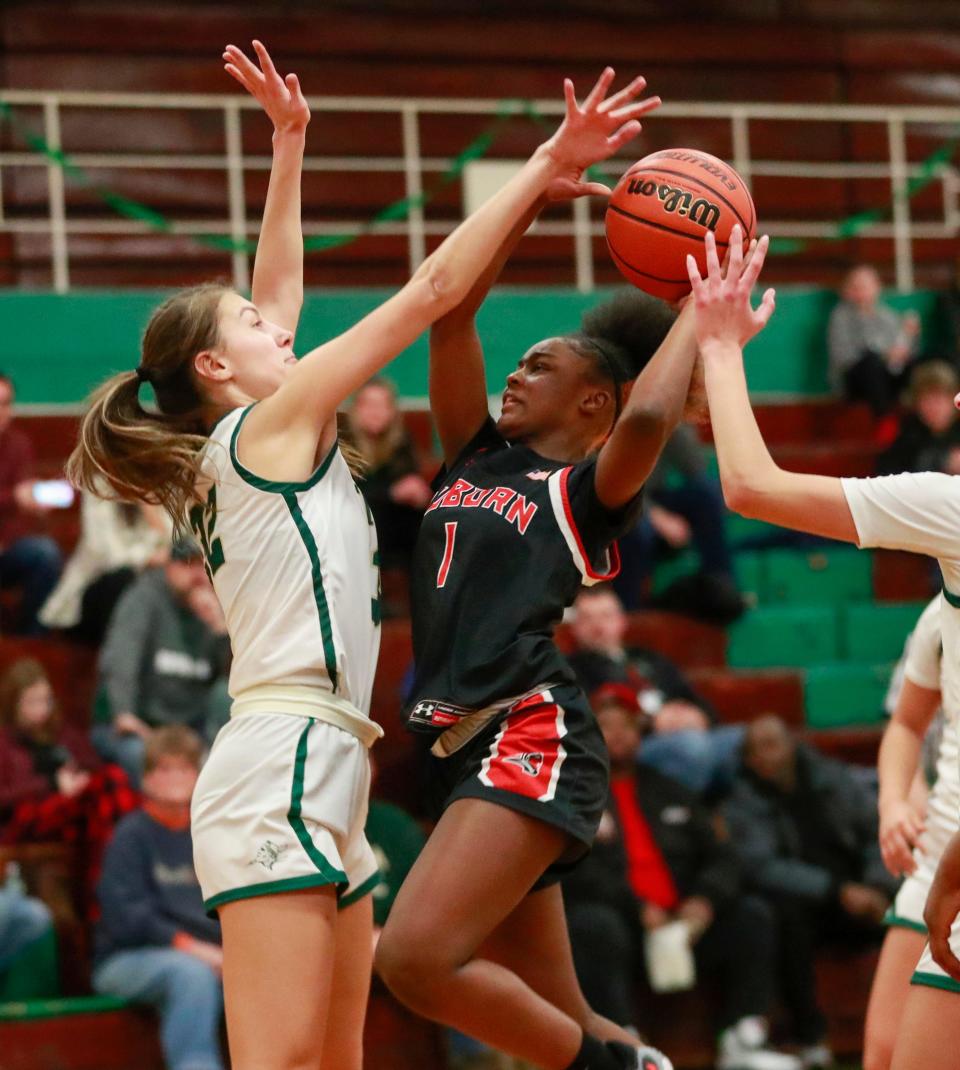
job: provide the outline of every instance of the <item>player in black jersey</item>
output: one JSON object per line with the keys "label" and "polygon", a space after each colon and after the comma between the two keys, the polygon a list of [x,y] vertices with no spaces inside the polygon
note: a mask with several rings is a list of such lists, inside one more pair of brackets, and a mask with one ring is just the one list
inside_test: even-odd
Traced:
{"label": "player in black jersey", "polygon": [[[549,1070],[598,1070],[669,1066],[669,1060],[592,1012],[577,986],[557,878],[590,846],[608,793],[608,763],[601,734],[568,666],[553,644],[551,631],[581,586],[617,572],[616,538],[635,521],[643,483],[685,409],[697,352],[691,310],[676,318],[663,304],[637,294],[593,315],[583,332],[535,344],[508,378],[499,422],[489,418],[482,351],[473,321],[482,301],[535,211],[516,230],[463,305],[436,324],[431,334],[430,398],[446,462],[423,522],[414,565],[413,611],[416,681],[406,713],[410,728],[425,735],[434,756],[432,774],[443,816],[401,890],[378,947],[378,969],[390,988],[413,1009]],[[553,185],[550,195],[568,198],[598,191],[576,177]],[[631,391],[626,386],[644,367]]]}

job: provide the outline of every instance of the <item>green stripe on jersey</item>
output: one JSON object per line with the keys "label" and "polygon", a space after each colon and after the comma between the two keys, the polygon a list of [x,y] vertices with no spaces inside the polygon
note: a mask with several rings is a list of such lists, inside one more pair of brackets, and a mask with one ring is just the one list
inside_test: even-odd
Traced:
{"label": "green stripe on jersey", "polygon": [[290,808],[287,818],[304,850],[319,872],[331,883],[346,883],[346,874],[329,863],[325,857],[316,847],[302,819],[301,810],[304,787],[305,768],[308,752],[308,734],[316,721],[310,717],[299,738],[296,750]]}
{"label": "green stripe on jersey", "polygon": [[239,474],[244,481],[257,489],[268,492],[284,494],[308,490],[320,481],[328,469],[339,447],[339,442],[335,439],[332,448],[316,470],[307,480],[299,482],[281,482],[268,480],[256,475],[243,466],[239,460],[237,452],[237,443],[241,428],[246,417],[254,406],[252,404],[245,409],[237,422],[231,437],[230,448],[231,461]]}
{"label": "green stripe on jersey", "polygon": [[960,609],[960,596],[955,595],[944,586],[943,587],[943,596],[948,603],[955,608]]}
{"label": "green stripe on jersey", "polygon": [[322,572],[318,549],[314,536],[302,513],[295,493],[285,492],[283,496],[306,549],[310,561],[314,596],[319,619],[326,670],[330,679],[333,691],[337,691],[338,682],[337,659],[329,608],[324,589]]}

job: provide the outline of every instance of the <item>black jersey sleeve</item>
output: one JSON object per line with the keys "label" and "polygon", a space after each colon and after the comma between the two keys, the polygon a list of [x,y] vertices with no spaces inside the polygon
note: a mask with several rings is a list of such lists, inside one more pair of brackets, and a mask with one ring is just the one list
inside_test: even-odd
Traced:
{"label": "black jersey sleeve", "polygon": [[483,451],[503,448],[507,445],[506,441],[497,429],[496,423],[489,414],[477,432],[465,446],[450,466],[443,464],[431,484],[431,488],[435,493],[444,486],[452,474],[456,473],[476,454]]}
{"label": "black jersey sleeve", "polygon": [[563,515],[558,517],[562,527],[569,526],[569,533],[589,564],[593,579],[603,578],[608,566],[607,553],[612,543],[635,525],[641,512],[643,496],[642,490],[624,505],[616,509],[609,509],[598,498],[595,485],[596,469],[596,456],[560,472],[560,499]]}

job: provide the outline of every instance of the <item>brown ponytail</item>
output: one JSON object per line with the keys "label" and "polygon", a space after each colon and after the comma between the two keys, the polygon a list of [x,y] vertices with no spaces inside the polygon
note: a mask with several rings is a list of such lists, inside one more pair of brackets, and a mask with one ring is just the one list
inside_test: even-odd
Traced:
{"label": "brown ponytail", "polygon": [[[103,497],[106,483],[109,497],[162,505],[179,529],[185,524],[185,516],[200,469],[200,454],[207,441],[202,416],[204,401],[196,379],[192,359],[203,350],[214,348],[219,342],[219,305],[228,288],[219,284],[205,284],[182,291],[166,300],[152,315],[143,337],[140,370],[120,373],[105,381],[91,396],[79,429],[79,439],[66,465],[67,477],[78,487]],[[143,408],[138,395],[144,378],[152,384],[157,400],[157,412]]]}

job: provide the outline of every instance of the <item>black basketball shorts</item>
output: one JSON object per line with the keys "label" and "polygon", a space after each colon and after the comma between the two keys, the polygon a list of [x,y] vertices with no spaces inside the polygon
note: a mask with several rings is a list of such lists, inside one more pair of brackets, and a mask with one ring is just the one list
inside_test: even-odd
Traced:
{"label": "black basketball shorts", "polygon": [[569,849],[534,886],[539,889],[557,881],[587,853],[593,841],[608,798],[609,764],[605,743],[593,713],[582,691],[573,684],[560,684],[523,699],[447,758],[431,757],[431,795],[436,818],[455,800],[467,798],[483,799],[520,812],[567,832],[572,841]]}

